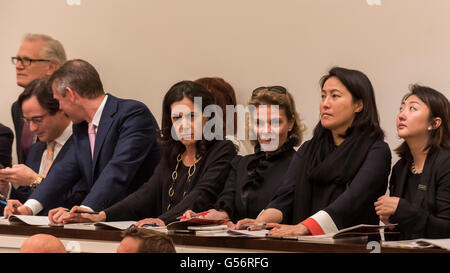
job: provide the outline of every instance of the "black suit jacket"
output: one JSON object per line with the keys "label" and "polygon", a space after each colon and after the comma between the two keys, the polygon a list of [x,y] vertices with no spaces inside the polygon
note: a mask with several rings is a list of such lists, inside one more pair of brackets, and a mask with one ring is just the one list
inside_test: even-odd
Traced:
{"label": "black suit jacket", "polygon": [[[71,189],[60,196],[56,206],[60,206],[70,208],[75,205],[79,205],[86,195],[88,191],[87,183],[80,179]],[[25,165],[32,169],[34,172],[39,173],[40,166],[43,153],[46,149],[46,143],[38,141],[31,146],[27,161]],[[10,199],[16,199],[23,203],[26,201],[33,191],[32,187],[26,186],[22,186],[17,189],[12,188],[11,192]],[[61,149],[54,161],[54,165],[57,165],[57,160],[61,160],[66,154],[69,148],[73,143],[72,137],[70,137]],[[50,208],[44,208],[45,209],[38,214],[40,215],[47,215]]]}
{"label": "black suit jacket", "polygon": [[442,147],[439,151],[431,152],[427,156],[423,170],[414,200],[406,200],[404,191],[410,169],[410,164],[404,159],[399,160],[393,168],[390,183],[390,196],[401,197],[396,212],[388,219],[392,223],[398,223],[398,229],[400,232],[400,237],[385,237],[391,239],[441,238],[446,238],[450,237],[450,149]]}
{"label": "black suit jacket", "polygon": [[1,164],[5,167],[10,167],[12,162],[12,156],[11,156],[14,137],[12,130],[8,127],[7,127],[0,123],[0,164]]}

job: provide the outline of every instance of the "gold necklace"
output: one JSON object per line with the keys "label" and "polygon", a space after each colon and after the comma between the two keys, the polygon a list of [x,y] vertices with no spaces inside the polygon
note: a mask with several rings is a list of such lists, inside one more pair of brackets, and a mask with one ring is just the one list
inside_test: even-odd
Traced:
{"label": "gold necklace", "polygon": [[[177,172],[179,165],[179,164],[182,160],[182,155],[181,153],[177,155],[177,163],[175,169],[172,173],[172,182],[171,186],[168,191],[169,199],[169,203],[166,211],[170,210],[172,201],[172,197],[173,197],[175,192],[174,189],[174,185],[178,177],[178,173]],[[188,184],[191,180],[191,178],[194,174],[196,170],[196,163],[197,163],[199,159],[196,159],[193,164],[189,167],[188,172],[188,176],[185,184]],[[183,199],[184,198],[188,191],[184,191],[183,195]]]}
{"label": "gold necklace", "polygon": [[423,170],[421,171],[420,172],[416,170],[415,166],[414,159],[413,160],[412,158],[411,165],[410,169],[413,174],[421,174]]}

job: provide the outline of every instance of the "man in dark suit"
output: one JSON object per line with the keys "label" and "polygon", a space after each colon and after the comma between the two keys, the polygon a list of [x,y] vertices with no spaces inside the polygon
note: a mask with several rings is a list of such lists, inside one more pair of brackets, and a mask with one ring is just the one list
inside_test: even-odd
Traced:
{"label": "man in dark suit", "polygon": [[[11,168],[0,170],[0,191],[2,195],[9,199],[17,199],[21,202],[25,202],[29,196],[51,169],[55,160],[63,158],[72,142],[72,123],[63,111],[59,110],[59,104],[57,100],[53,98],[53,94],[45,79],[37,79],[29,83],[18,99],[17,103],[22,109],[25,124],[28,126],[30,131],[38,136],[40,140],[32,145],[25,164],[19,164],[15,165]],[[87,186],[84,181],[80,181],[74,185],[73,189],[60,197],[58,203],[63,206],[72,206],[81,202],[87,193]],[[46,214],[49,210],[42,210],[40,214]]]}
{"label": "man in dark suit", "polygon": [[1,166],[0,167],[7,167],[11,166],[12,160],[12,156],[11,156],[14,137],[12,130],[8,127],[0,123],[0,162]]}
{"label": "man in dark suit", "polygon": [[[29,198],[37,205],[24,206],[19,203],[8,202],[11,213],[18,214],[36,214],[39,209],[57,207],[55,202],[59,195],[67,191],[77,180],[82,179],[87,182],[90,191],[80,205],[92,210],[102,210],[117,202],[136,190],[142,184],[148,180],[160,159],[160,150],[156,140],[159,129],[155,119],[149,110],[143,103],[133,100],[121,99],[105,93],[98,73],[92,65],[82,60],[73,60],[67,62],[52,75],[49,82],[52,86],[54,98],[59,101],[60,107],[73,122],[73,143],[63,159],[59,160],[48,175]],[[59,208],[56,213],[65,214],[65,208]],[[22,205],[16,209],[13,204]]]}
{"label": "man in dark suit", "polygon": [[[12,63],[15,64],[16,72],[17,86],[26,87],[29,83],[35,79],[48,77],[66,61],[66,55],[62,44],[58,41],[47,35],[39,34],[26,34],[16,56],[12,58]],[[11,111],[16,137],[16,146],[18,163],[25,163],[29,150],[36,139],[35,136],[23,122],[22,108],[15,101],[11,107]]]}

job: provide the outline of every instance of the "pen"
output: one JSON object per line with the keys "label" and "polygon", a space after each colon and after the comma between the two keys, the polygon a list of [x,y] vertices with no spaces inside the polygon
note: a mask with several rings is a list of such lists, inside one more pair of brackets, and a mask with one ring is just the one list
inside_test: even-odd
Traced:
{"label": "pen", "polygon": [[[0,203],[6,206],[7,205],[9,204],[5,201],[3,200],[0,200]],[[15,205],[12,206],[16,209],[20,207],[16,205]]]}
{"label": "pen", "polygon": [[264,228],[266,227],[266,223],[246,223],[241,225],[243,226],[241,227],[249,227],[254,226]]}
{"label": "pen", "polygon": [[[72,212],[73,213],[83,213],[96,215],[100,213],[99,212],[91,211],[83,211],[77,210]],[[71,212],[71,211],[67,209],[66,212]]]}

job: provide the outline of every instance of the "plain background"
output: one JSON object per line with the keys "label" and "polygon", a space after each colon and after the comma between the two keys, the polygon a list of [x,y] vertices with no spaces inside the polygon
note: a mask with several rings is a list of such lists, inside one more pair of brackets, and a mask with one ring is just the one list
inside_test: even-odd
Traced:
{"label": "plain background", "polygon": [[[82,58],[93,64],[100,73],[106,91],[120,97],[136,99],[145,102],[160,123],[162,98],[167,90],[179,80],[192,80],[206,76],[220,76],[234,86],[239,103],[246,104],[253,89],[265,85],[284,85],[294,95],[298,111],[308,128],[304,140],[309,139],[318,120],[320,95],[319,80],[333,65],[360,70],[370,78],[374,86],[382,126],[386,133],[386,140],[393,150],[401,142],[396,135],[395,120],[402,98],[411,83],[419,83],[436,89],[450,97],[450,0],[381,0],[381,6],[369,6],[366,0],[80,0],[81,6],[71,6],[67,4],[78,0],[0,0],[0,79],[1,101],[0,122],[13,129],[10,107],[22,90],[16,84],[14,67],[9,59],[16,54],[25,33],[45,33],[61,41],[65,48],[69,59]],[[393,164],[398,157],[393,155]]]}

